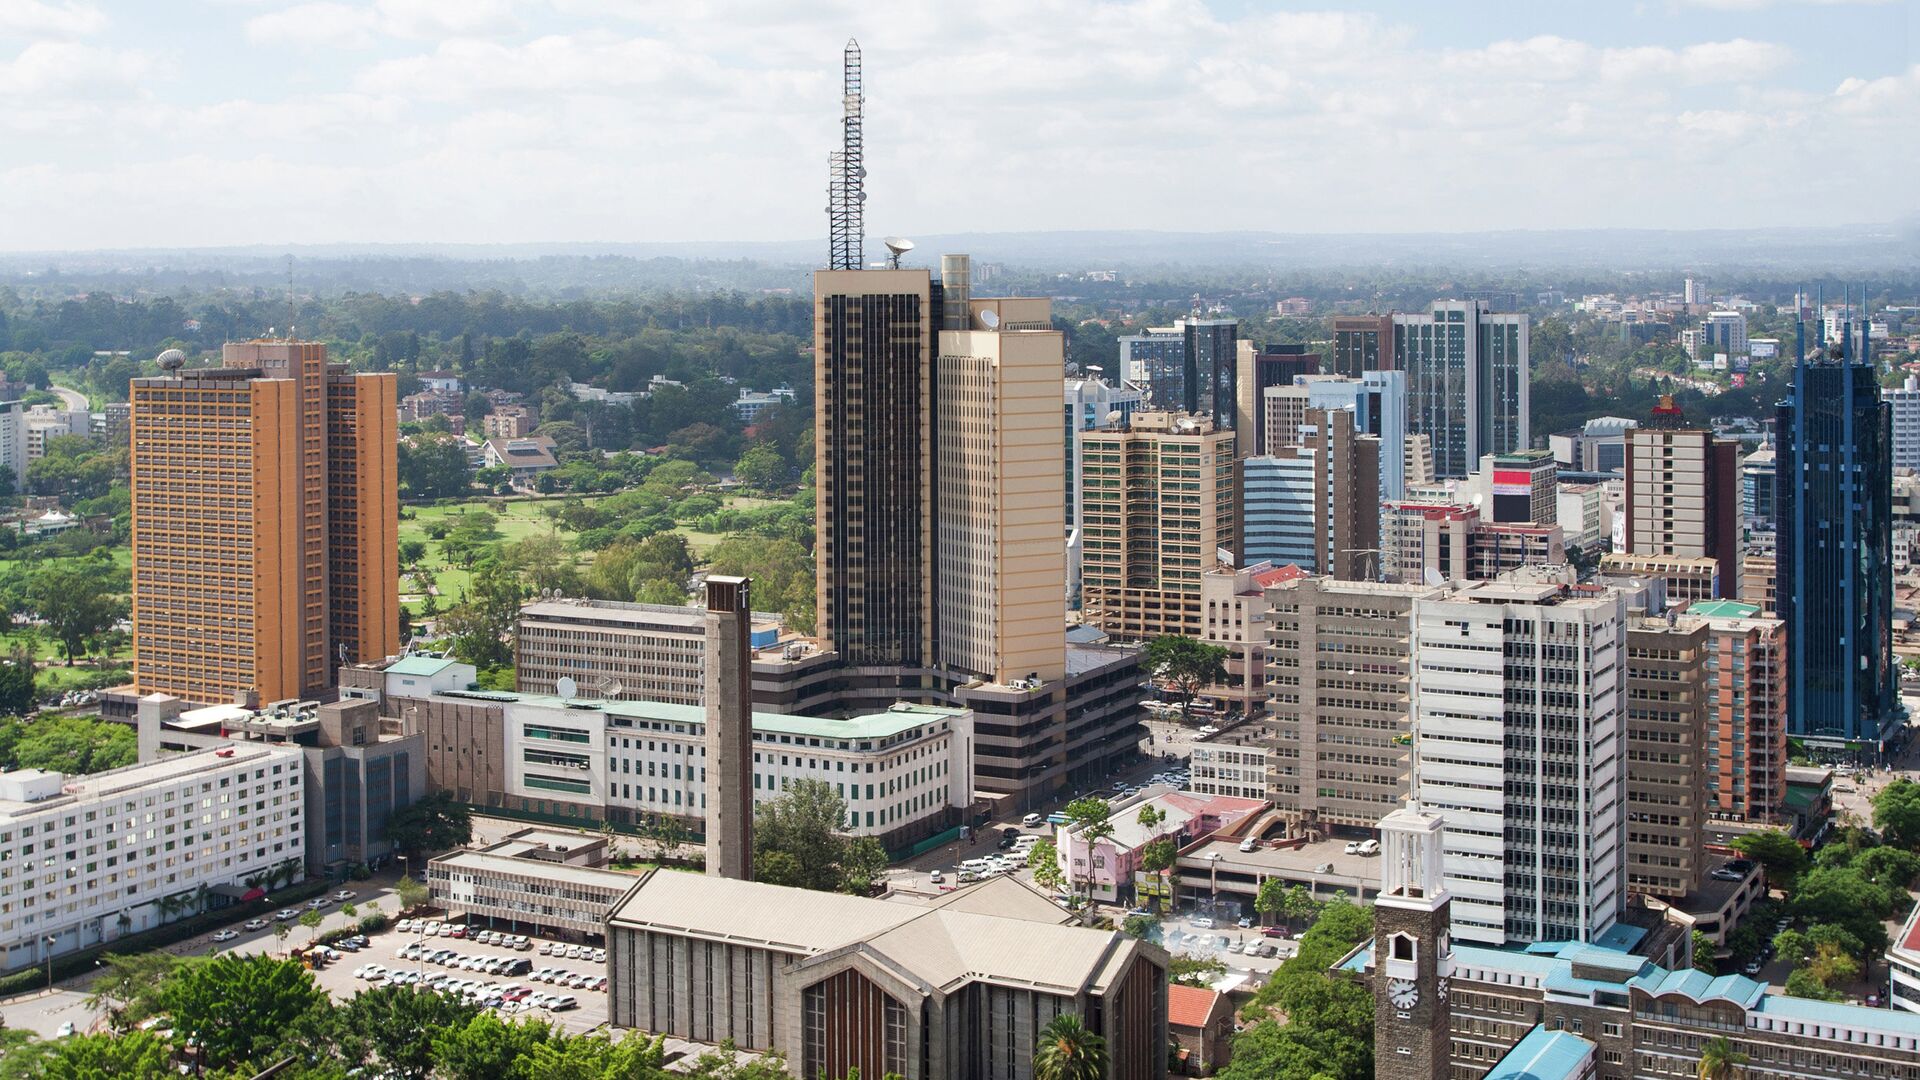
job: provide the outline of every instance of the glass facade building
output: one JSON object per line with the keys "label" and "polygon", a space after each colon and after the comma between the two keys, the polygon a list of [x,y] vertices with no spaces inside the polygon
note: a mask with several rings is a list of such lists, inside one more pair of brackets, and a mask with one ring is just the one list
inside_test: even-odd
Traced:
{"label": "glass facade building", "polygon": [[1866,339],[1842,341],[1809,362],[1802,347],[1788,398],[1778,405],[1775,492],[1777,613],[1788,629],[1789,734],[1813,743],[1860,754],[1877,754],[1899,729],[1901,712],[1891,646],[1892,590],[1891,529],[1891,415],[1882,399]]}

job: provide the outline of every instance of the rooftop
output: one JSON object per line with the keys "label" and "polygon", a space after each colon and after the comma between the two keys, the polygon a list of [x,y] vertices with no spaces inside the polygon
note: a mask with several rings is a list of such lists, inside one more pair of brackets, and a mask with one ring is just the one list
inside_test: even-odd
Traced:
{"label": "rooftop", "polygon": [[1696,602],[1686,608],[1689,614],[1710,618],[1750,618],[1756,616],[1762,610],[1760,606],[1741,602],[1734,600],[1722,599]]}
{"label": "rooftop", "polygon": [[437,674],[460,662],[452,657],[435,657],[423,655],[409,655],[386,667],[386,673],[406,676],[429,677]]}
{"label": "rooftop", "polygon": [[[59,795],[27,802],[0,800],[0,816],[33,812],[50,805],[58,805],[60,798],[97,799],[148,786],[176,781],[218,769],[298,755],[299,751],[260,742],[241,742],[228,745],[165,755],[155,760],[91,774],[65,777]],[[37,780],[49,783],[61,774],[35,770],[17,770],[4,774],[11,780]]]}
{"label": "rooftop", "polygon": [[[634,875],[617,871],[519,857],[505,851],[526,851],[525,845],[500,852],[464,849],[432,859],[432,865],[457,867],[473,873],[505,873],[537,875],[541,880],[623,892],[638,879]],[[671,876],[693,876],[675,871]]]}
{"label": "rooftop", "polygon": [[1594,1056],[1595,1044],[1564,1030],[1551,1030],[1537,1025],[1486,1073],[1483,1080],[1567,1080],[1582,1075]]}
{"label": "rooftop", "polygon": [[[835,719],[756,711],[752,715],[753,729],[762,733],[850,740],[868,740],[889,738],[925,724],[965,715],[967,710],[901,702],[882,712],[845,719]],[[704,728],[706,709],[701,706],[629,700],[606,701],[493,691],[454,691],[441,696],[600,714],[628,719],[672,723]]]}
{"label": "rooftop", "polygon": [[1204,1027],[1222,996],[1215,991],[1173,983],[1168,986],[1169,1025],[1173,1027],[1196,1028]]}

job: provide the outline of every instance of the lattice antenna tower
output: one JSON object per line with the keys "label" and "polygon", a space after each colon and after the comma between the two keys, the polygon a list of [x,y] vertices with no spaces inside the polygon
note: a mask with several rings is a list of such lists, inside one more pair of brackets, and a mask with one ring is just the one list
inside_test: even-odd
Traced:
{"label": "lattice antenna tower", "polygon": [[861,55],[857,40],[849,39],[843,54],[843,144],[841,150],[830,154],[829,204],[830,232],[829,269],[861,269],[864,261],[863,185],[866,172],[863,165]]}

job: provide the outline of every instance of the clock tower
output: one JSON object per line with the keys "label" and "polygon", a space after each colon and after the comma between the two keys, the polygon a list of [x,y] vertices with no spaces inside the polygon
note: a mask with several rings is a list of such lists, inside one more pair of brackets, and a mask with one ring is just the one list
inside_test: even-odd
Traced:
{"label": "clock tower", "polygon": [[1439,815],[1421,811],[1416,805],[1393,812],[1381,821],[1382,890],[1376,900],[1372,974],[1375,1002],[1375,1076],[1384,1080],[1443,1080],[1450,1075],[1449,984],[1452,968],[1449,897],[1443,882],[1442,849],[1443,822]]}

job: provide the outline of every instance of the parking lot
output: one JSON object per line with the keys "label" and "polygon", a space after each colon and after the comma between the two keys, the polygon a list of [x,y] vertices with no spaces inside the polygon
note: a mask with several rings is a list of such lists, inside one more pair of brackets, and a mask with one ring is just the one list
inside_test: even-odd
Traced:
{"label": "parking lot", "polygon": [[[525,948],[487,933],[486,939],[450,936],[454,925],[425,919],[406,930],[395,927],[371,937],[366,948],[347,952],[315,973],[319,984],[340,1000],[399,976],[402,983],[463,995],[479,1002],[491,1001],[504,1018],[526,1015],[548,1020],[575,1034],[603,1026],[607,1020],[604,954],[576,956],[554,955],[553,949],[582,948],[524,934]],[[535,995],[565,996],[578,1005],[550,1007],[536,1000]],[[598,981],[597,985],[567,986],[556,980],[567,975]],[[515,963],[524,970],[512,975],[499,970],[502,965]],[[417,943],[424,952],[404,957],[402,951]],[[365,978],[370,965],[382,969],[383,975]],[[486,961],[494,961],[494,972],[481,967]]]}

